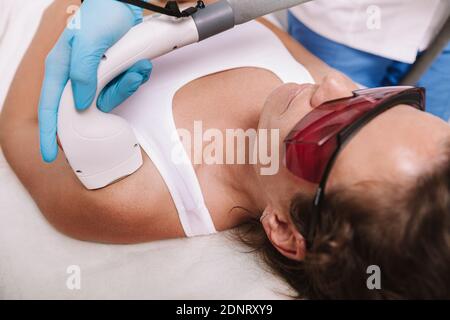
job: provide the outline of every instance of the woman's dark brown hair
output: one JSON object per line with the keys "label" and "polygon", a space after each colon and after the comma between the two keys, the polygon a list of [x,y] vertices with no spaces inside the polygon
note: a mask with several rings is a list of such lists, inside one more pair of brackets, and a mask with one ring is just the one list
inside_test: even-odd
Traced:
{"label": "woman's dark brown hair", "polygon": [[[444,161],[439,161],[439,165],[418,179],[415,185],[407,189],[392,185],[372,183],[365,183],[346,190],[332,190],[328,192],[321,211],[322,217],[326,217],[318,230],[311,249],[307,253],[304,261],[298,262],[289,259],[280,254],[269,241],[259,221],[252,221],[238,230],[238,235],[241,240],[261,254],[263,258],[274,271],[288,282],[298,294],[297,298],[330,299],[450,299],[450,147]],[[309,219],[314,212],[311,198],[299,195],[292,201],[290,215],[302,235]],[[370,276],[367,272],[367,268],[373,265],[379,267],[381,272],[381,289],[368,289],[367,280]]]}

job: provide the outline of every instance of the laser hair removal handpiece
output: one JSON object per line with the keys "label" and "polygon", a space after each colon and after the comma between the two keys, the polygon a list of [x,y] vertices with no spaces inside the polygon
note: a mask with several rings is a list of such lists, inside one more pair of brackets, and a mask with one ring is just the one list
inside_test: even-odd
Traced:
{"label": "laser hair removal handpiece", "polygon": [[137,171],[141,166],[143,162],[141,151],[133,130],[129,124],[121,117],[111,114],[104,113],[97,109],[96,103],[99,92],[114,78],[142,59],[153,59],[168,53],[178,48],[198,42],[232,28],[235,26],[276,11],[295,6],[310,0],[220,0],[199,10],[190,17],[178,18],[159,15],[152,16],[133,28],[120,40],[106,52],[105,56],[98,69],[98,78],[97,95],[92,106],[81,113],[75,109],[71,83],[67,84],[61,99],[58,116],[58,136],[66,157],[75,174],[87,189],[99,189],[115,182]]}

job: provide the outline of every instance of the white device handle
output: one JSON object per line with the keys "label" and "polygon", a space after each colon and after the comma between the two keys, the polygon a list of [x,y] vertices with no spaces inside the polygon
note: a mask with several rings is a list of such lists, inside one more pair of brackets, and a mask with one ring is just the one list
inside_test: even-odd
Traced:
{"label": "white device handle", "polygon": [[77,176],[86,188],[91,189],[101,188],[133,173],[142,165],[142,156],[138,142],[132,129],[125,120],[115,115],[102,113],[95,107],[99,92],[112,80],[140,60],[145,59],[153,59],[176,49],[205,39],[232,28],[237,24],[244,23],[259,16],[267,14],[273,11],[300,4],[310,0],[220,0],[212,4],[200,9],[190,17],[181,19],[158,15],[151,16],[142,23],[134,27],[117,43],[107,51],[98,71],[98,81],[97,92],[93,105],[85,111],[79,112],[75,110],[71,82],[67,84],[61,99],[58,117],[58,136],[70,165]]}
{"label": "white device handle", "polygon": [[196,25],[191,17],[180,19],[158,15],[148,17],[145,21],[131,29],[126,35],[107,51],[99,67],[97,93],[93,104],[87,110],[80,112],[76,110],[70,80],[64,91],[59,105],[58,122],[58,136],[66,157],[76,175],[87,189],[98,189],[106,186],[137,171],[143,163],[141,151],[133,130],[125,120],[115,115],[104,113],[97,109],[96,102],[99,94],[104,87],[117,76],[131,67],[137,62],[144,59],[153,59],[176,49],[200,41]]}

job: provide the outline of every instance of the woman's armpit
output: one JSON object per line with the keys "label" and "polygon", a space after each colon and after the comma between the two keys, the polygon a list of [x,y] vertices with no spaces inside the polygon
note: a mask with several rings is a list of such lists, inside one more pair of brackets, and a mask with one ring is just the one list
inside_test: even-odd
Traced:
{"label": "woman's armpit", "polygon": [[36,123],[28,121],[22,123],[20,129],[12,126],[3,129],[2,148],[7,160],[46,218],[54,227],[67,235],[81,240],[112,243],[134,243],[180,237],[184,236],[175,207],[166,186],[150,159],[144,154],[144,165],[132,175],[114,184],[102,189],[90,191],[83,187],[71,169],[61,150],[56,161],[50,164],[43,163],[39,149],[38,127]]}

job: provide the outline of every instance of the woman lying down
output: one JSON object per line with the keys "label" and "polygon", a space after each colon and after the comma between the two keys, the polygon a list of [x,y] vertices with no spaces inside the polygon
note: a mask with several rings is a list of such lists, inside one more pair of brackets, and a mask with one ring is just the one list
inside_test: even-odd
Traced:
{"label": "woman lying down", "polygon": [[[130,99],[114,111],[126,119],[139,133],[144,159],[143,167],[127,178],[100,190],[88,191],[81,184],[67,163],[62,150],[54,164],[45,164],[40,157],[37,110],[44,71],[44,60],[64,28],[66,17],[62,2],[56,2],[47,11],[11,87],[1,118],[1,144],[7,160],[51,224],[66,235],[85,241],[128,244],[180,237],[205,235],[242,226],[239,230],[240,239],[261,253],[267,263],[298,292],[298,298],[450,298],[450,127],[441,120],[424,112],[423,91],[415,88],[397,88],[369,90],[353,93],[358,87],[346,77],[330,69],[283,33],[266,22],[254,22],[156,60],[151,80]],[[188,165],[168,154],[169,146],[181,141],[186,149],[177,151],[178,158],[190,160]],[[239,143],[239,132],[248,134]],[[227,141],[230,131],[237,135]],[[224,160],[217,156],[224,149]]]}

